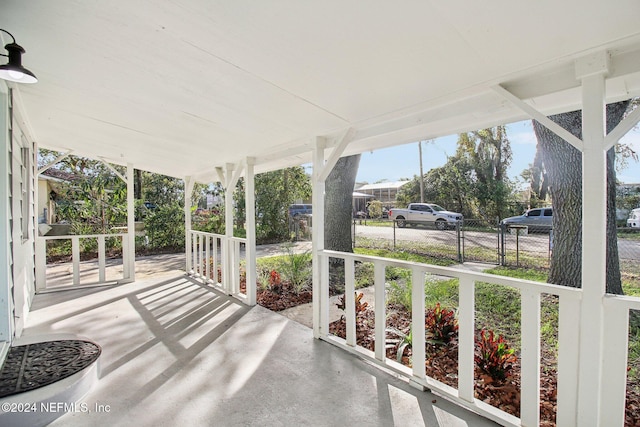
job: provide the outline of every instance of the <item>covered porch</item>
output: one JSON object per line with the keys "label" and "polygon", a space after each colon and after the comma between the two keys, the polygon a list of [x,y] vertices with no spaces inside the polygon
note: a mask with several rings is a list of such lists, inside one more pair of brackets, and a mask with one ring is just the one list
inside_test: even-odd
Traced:
{"label": "covered porch", "polygon": [[[0,304],[0,355],[23,338],[56,331],[72,332],[100,342],[105,350],[102,377],[88,402],[118,407],[119,411],[66,415],[62,423],[126,424],[133,420],[170,425],[193,416],[206,425],[220,416],[226,422],[319,424],[377,416],[380,424],[410,425],[448,419],[478,425],[478,419],[418,390],[428,388],[503,425],[538,425],[540,421],[540,305],[543,294],[559,300],[558,425],[622,425],[624,421],[629,312],[640,307],[640,299],[606,294],[606,152],[640,120],[638,108],[607,136],[604,127],[605,104],[640,96],[640,4],[635,0],[613,2],[543,1],[533,5],[504,1],[491,5],[468,1],[456,3],[413,2],[408,8],[382,1],[363,6],[356,3],[332,2],[321,5],[284,1],[257,3],[192,1],[89,3],[9,0],[3,6],[0,28],[10,29],[29,53],[22,60],[41,79],[36,85],[0,84],[2,160],[14,168],[1,177],[0,223],[12,225],[2,230]],[[327,250],[324,245],[324,183],[340,156],[533,118],[540,121],[583,154],[582,289],[577,289]],[[226,234],[211,235],[190,229],[190,201],[185,197],[187,278],[184,274],[149,283],[136,276],[132,249],[123,261],[123,281],[115,287],[39,295],[42,243],[37,235],[33,209],[34,152],[40,147],[89,157],[127,167],[128,233],[122,233],[123,247],[134,247],[133,168],[184,178],[186,195],[195,182],[221,181],[226,193]],[[313,166],[313,327],[312,332],[255,306],[256,244],[254,174],[311,162]],[[414,284],[433,274],[459,279],[460,340],[456,388],[429,379],[421,362],[408,369],[390,364],[385,355],[385,271],[389,266],[410,270]],[[519,289],[522,309],[522,399],[519,419],[474,398],[475,286],[482,281]],[[375,273],[376,347],[374,352],[361,350],[355,341],[354,264],[372,262]],[[344,260],[347,339],[331,337],[328,326],[328,280],[330,259]],[[424,359],[424,295],[417,285],[412,295],[415,360]],[[245,178],[246,240],[233,237],[233,190],[240,177]],[[584,115],[581,140],[548,119],[548,115],[581,109]],[[221,280],[203,265],[213,241],[220,252]],[[246,289],[239,286],[240,246],[245,245]],[[361,358],[408,379],[412,387],[375,370]]]}
{"label": "covered porch", "polygon": [[100,380],[84,400],[90,411],[70,411],[50,425],[70,426],[159,425],[223,425],[227,426],[316,425],[328,426],[365,424],[391,426],[489,426],[493,423],[434,394],[417,390],[406,381],[328,343],[314,339],[311,329],[259,306],[251,307],[175,270],[112,288],[99,288],[42,294],[35,297],[22,340],[63,332],[91,338],[102,345]]}

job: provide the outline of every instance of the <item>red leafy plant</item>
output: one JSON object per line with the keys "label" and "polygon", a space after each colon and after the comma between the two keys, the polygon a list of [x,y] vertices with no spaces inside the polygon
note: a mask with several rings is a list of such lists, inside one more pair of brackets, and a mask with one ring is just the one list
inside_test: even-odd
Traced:
{"label": "red leafy plant", "polygon": [[[355,293],[355,310],[356,316],[361,313],[365,312],[369,303],[361,301],[364,295],[361,291],[360,293]],[[335,304],[339,309],[344,310],[346,309],[346,295],[343,295],[339,300],[339,302]]]}
{"label": "red leafy plant", "polygon": [[274,292],[279,293],[282,289],[282,282],[280,274],[275,270],[272,270],[269,274],[269,288]]}
{"label": "red leafy plant", "polygon": [[476,338],[476,353],[474,358],[477,366],[493,380],[502,381],[511,375],[511,370],[513,366],[517,361],[514,349],[510,348],[503,336],[494,334],[493,330],[488,331],[483,328]]}
{"label": "red leafy plant", "polygon": [[273,270],[270,273],[269,278],[270,286],[279,286],[281,283],[281,279],[280,275],[277,271]]}
{"label": "red leafy plant", "polygon": [[434,344],[446,344],[457,336],[458,328],[458,323],[453,309],[442,308],[438,302],[435,307],[427,310],[425,318],[425,323],[426,337],[428,341]]}

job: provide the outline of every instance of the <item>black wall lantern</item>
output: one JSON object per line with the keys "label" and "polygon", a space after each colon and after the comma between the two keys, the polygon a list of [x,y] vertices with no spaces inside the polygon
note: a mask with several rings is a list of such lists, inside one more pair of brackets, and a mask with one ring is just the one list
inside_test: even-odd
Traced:
{"label": "black wall lantern", "polygon": [[8,57],[8,63],[0,66],[0,78],[3,79],[19,83],[35,83],[38,81],[35,75],[30,71],[22,66],[21,61],[21,56],[26,50],[16,43],[13,35],[4,29],[0,29],[3,32],[9,35],[14,41],[4,46],[8,53],[9,54],[0,54],[0,55]]}

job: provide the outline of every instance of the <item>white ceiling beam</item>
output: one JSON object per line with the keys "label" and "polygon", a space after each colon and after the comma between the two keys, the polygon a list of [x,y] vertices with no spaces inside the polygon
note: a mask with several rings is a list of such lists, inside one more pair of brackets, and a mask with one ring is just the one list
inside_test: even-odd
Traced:
{"label": "white ceiling beam", "polygon": [[125,177],[118,171],[109,163],[102,157],[99,157],[99,160],[106,166],[124,182],[127,183],[127,178]]}
{"label": "white ceiling beam", "polygon": [[640,106],[633,111],[626,117],[610,132],[606,136],[604,141],[605,149],[606,150],[610,149],[613,146],[623,137],[635,126],[637,125],[640,120]]}
{"label": "white ceiling beam", "polygon": [[37,174],[39,175],[64,159],[70,155],[70,154],[74,151],[70,150],[56,158],[50,163],[42,168],[38,169]]}
{"label": "white ceiling beam", "polygon": [[226,186],[226,178],[225,173],[222,167],[215,167],[215,170],[217,175],[220,182],[223,186]]}
{"label": "white ceiling beam", "polygon": [[328,176],[348,145],[354,138],[355,134],[355,130],[352,128],[348,128],[343,134],[340,138],[338,144],[336,145],[327,159],[320,172],[319,177],[322,181],[326,180]]}
{"label": "white ceiling beam", "polygon": [[241,160],[235,166],[233,170],[233,174],[228,185],[229,188],[234,188],[236,185],[243,172],[244,168],[245,162]]}
{"label": "white ceiling beam", "polygon": [[561,138],[582,152],[583,150],[583,141],[568,131],[528,104],[517,97],[500,85],[494,85],[492,89],[511,103],[542,124]]}

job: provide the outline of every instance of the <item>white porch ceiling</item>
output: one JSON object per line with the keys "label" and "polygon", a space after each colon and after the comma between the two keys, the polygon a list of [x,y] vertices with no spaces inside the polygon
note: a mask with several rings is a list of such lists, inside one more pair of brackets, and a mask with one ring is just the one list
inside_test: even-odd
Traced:
{"label": "white porch ceiling", "polygon": [[607,89],[610,101],[640,95],[640,0],[590,1],[579,0],[497,1],[326,1],[274,0],[270,1],[152,0],[126,1],[2,0],[0,27],[11,32],[26,50],[22,63],[39,77],[38,84],[16,86],[35,139],[41,147],[92,157],[103,157],[115,163],[131,163],[137,168],[177,177],[194,176],[205,182],[215,180],[214,168],[255,156],[258,172],[310,161],[314,137],[326,137],[330,148],[349,127],[355,129],[355,138],[344,153],[349,154],[520,120],[526,117],[490,88],[500,83],[547,114],[579,108],[579,90],[573,66],[574,59],[606,49],[611,53],[611,71]]}

